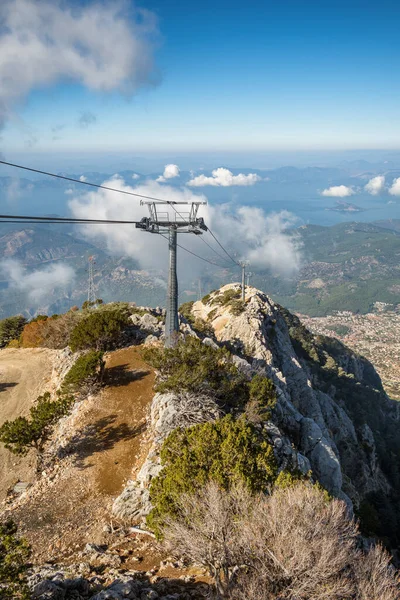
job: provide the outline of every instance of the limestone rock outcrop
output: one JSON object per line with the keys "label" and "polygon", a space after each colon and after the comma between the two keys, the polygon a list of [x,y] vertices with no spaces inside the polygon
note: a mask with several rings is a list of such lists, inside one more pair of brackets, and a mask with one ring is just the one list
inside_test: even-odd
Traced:
{"label": "limestone rock outcrop", "polygon": [[[271,440],[279,468],[295,468],[304,473],[311,470],[314,476],[331,494],[344,500],[351,510],[372,492],[390,493],[391,483],[382,467],[376,442],[376,432],[367,422],[373,423],[383,415],[384,422],[397,426],[398,412],[384,392],[379,377],[370,363],[331,338],[317,339],[304,328],[296,317],[270,299],[267,295],[252,287],[247,287],[244,304],[240,299],[240,285],[229,284],[192,304],[191,311],[193,321],[181,317],[181,334],[203,336],[203,343],[214,346],[225,345],[231,350],[236,366],[248,377],[255,373],[265,374],[274,382],[278,401],[272,413],[271,420],[262,424]],[[149,497],[149,487],[152,479],[161,469],[159,453],[163,439],[177,426],[187,426],[219,417],[219,407],[209,399],[184,393],[179,395],[171,394],[155,394],[149,417],[149,427],[153,441],[150,451],[135,481],[130,481],[113,506],[114,515],[128,521],[141,521],[151,508]],[[153,315],[151,320],[147,316],[136,318],[138,327],[146,326],[146,332],[158,337],[160,327]],[[203,333],[196,330],[195,323],[204,322]],[[358,406],[365,413],[358,419]]]}
{"label": "limestone rock outcrop", "polygon": [[331,348],[325,339],[319,344],[301,325],[298,319],[270,299],[267,295],[252,287],[246,287],[245,304],[238,309],[238,299],[225,300],[235,294],[239,297],[239,285],[230,284],[211,294],[203,301],[194,302],[192,309],[193,316],[207,322],[214,330],[216,343],[228,344],[232,351],[242,357],[253,370],[263,372],[273,380],[277,391],[278,401],[272,417],[273,422],[292,442],[297,450],[308,459],[314,475],[329,492],[348,501],[348,495],[357,503],[370,492],[378,491],[389,492],[390,484],[377,458],[376,441],[371,427],[366,423],[356,425],[357,416],[351,405],[354,391],[360,390],[366,396],[365,403],[375,401],[380,404],[386,420],[396,419],[396,409],[384,393],[379,377],[369,362],[335,341]]}

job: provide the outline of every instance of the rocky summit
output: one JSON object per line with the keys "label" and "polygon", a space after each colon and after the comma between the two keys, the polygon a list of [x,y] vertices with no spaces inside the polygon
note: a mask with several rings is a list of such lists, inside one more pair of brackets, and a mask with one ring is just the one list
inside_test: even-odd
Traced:
{"label": "rocky summit", "polygon": [[[186,334],[199,335],[196,325],[207,323],[209,336],[203,337],[203,343],[227,347],[233,352],[236,365],[246,374],[263,373],[273,380],[277,393],[277,403],[270,420],[262,425],[272,440],[279,465],[282,469],[289,463],[304,474],[311,470],[315,478],[333,495],[344,500],[351,511],[373,493],[389,495],[393,487],[386,456],[382,455],[382,426],[391,431],[397,427],[399,419],[398,404],[385,394],[381,381],[370,362],[334,339],[310,334],[296,317],[255,288],[247,287],[245,302],[241,307],[239,284],[230,284],[191,304],[189,318],[182,318],[181,331]],[[150,452],[136,480],[131,482],[114,503],[113,510],[116,515],[126,517],[144,515],[149,509],[147,490],[152,477],[160,471],[158,449],[163,438],[175,427],[184,425],[184,416],[187,412],[184,397],[171,394],[156,394],[153,400],[149,419],[153,442]],[[217,407],[206,405],[197,415],[197,423],[215,417]],[[153,334],[160,335],[157,325],[149,335],[148,342],[154,342]],[[148,316],[143,316],[142,320],[148,331]],[[186,426],[196,421],[187,419]]]}

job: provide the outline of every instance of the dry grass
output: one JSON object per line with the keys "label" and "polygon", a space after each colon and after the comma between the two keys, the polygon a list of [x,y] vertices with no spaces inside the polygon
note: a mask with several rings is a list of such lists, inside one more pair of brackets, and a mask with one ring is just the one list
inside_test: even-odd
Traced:
{"label": "dry grass", "polygon": [[252,496],[245,488],[235,488],[229,492],[222,491],[215,483],[210,483],[198,494],[182,498],[179,517],[169,521],[165,533],[165,542],[172,551],[207,568],[215,580],[215,597],[239,600],[394,600],[399,598],[399,579],[390,565],[389,555],[381,548],[376,547],[364,553],[357,549],[358,528],[356,522],[348,518],[344,503],[335,499],[329,500],[324,492],[308,483],[299,483],[286,489],[276,490],[269,498],[262,495]]}

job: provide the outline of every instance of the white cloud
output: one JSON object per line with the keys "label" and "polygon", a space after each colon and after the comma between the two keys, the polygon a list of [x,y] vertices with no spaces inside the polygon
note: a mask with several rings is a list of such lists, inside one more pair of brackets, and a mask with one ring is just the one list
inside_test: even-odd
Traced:
{"label": "white cloud", "polygon": [[30,301],[37,302],[42,300],[49,296],[54,289],[64,289],[72,283],[75,277],[75,272],[73,268],[65,264],[52,264],[43,268],[31,272],[27,272],[24,266],[18,261],[11,259],[7,259],[0,262],[0,270],[6,278],[10,287],[25,293]]}
{"label": "white cloud", "polygon": [[86,182],[87,180],[87,178],[83,175],[81,175],[79,179],[81,182]]}
{"label": "white cloud", "polygon": [[[129,256],[138,260],[142,267],[146,268],[155,267],[160,268],[165,266],[165,246],[166,242],[161,236],[148,234],[132,225],[104,225],[100,224],[95,226],[82,226],[81,230],[87,239],[99,239],[105,242],[109,251],[117,255]],[[99,189],[75,197],[69,201],[69,206],[74,216],[80,218],[90,218],[128,220],[139,221],[144,217],[148,216],[147,206],[140,205],[139,200],[126,195]],[[133,187],[126,184],[122,178],[117,179],[114,175],[112,180],[103,182],[103,185],[146,196],[158,197],[166,200],[185,201],[206,200],[204,196],[195,195],[190,189],[179,189],[166,185],[162,185],[154,181],[146,181]],[[168,212],[171,220],[175,218],[175,211],[170,207],[160,206],[159,211]],[[185,211],[181,206],[177,210]],[[188,238],[195,236],[184,236]]]}
{"label": "white cloud", "polygon": [[164,182],[170,179],[178,177],[180,173],[180,170],[178,166],[174,164],[169,164],[165,166],[164,170],[163,175],[159,176],[156,181],[159,182]]}
{"label": "white cloud", "polygon": [[384,191],[385,187],[385,176],[381,175],[373,178],[368,181],[364,188],[369,194],[374,195],[378,195],[382,193]]}
{"label": "white cloud", "polygon": [[192,187],[213,186],[220,186],[224,187],[233,186],[249,186],[254,184],[261,180],[261,177],[253,173],[246,175],[241,173],[237,175],[233,175],[231,171],[222,167],[212,171],[212,176],[208,177],[202,174],[190,180],[187,185]]}
{"label": "white cloud", "polygon": [[128,11],[128,3],[105,1],[83,6],[75,5],[71,7],[61,0],[3,0],[0,4],[0,122],[10,117],[16,102],[24,99],[32,89],[67,79],[82,84],[90,89],[104,91],[120,90],[130,94],[151,80],[153,71],[152,50],[152,38],[157,30],[153,14],[145,10]]}
{"label": "white cloud", "polygon": [[140,175],[135,173],[132,175],[132,179],[135,180],[139,179],[140,177]]}
{"label": "white cloud", "polygon": [[389,189],[389,194],[395,196],[400,196],[400,177],[395,179],[394,178],[392,185]]}
{"label": "white cloud", "polygon": [[340,186],[332,186],[322,191],[322,195],[328,197],[342,197],[340,198],[351,196],[355,194],[355,190],[351,187],[343,185],[338,185]]}
{"label": "white cloud", "polygon": [[287,211],[267,214],[261,208],[242,206],[232,211],[230,205],[219,205],[217,206],[208,206],[208,217],[206,221],[222,243],[234,251],[236,255],[249,260],[254,268],[270,269],[275,273],[281,273],[285,275],[292,275],[300,268],[302,260],[300,239],[293,231],[290,235],[289,230],[295,225],[298,219],[295,215]]}
{"label": "white cloud", "polygon": [[21,187],[19,179],[15,179],[13,178],[8,185],[5,190],[5,194],[6,200],[8,204],[13,204],[17,203],[19,199],[23,196],[24,191]]}
{"label": "white cloud", "polygon": [[[298,236],[289,234],[289,230],[296,222],[296,216],[286,211],[278,213],[266,214],[262,209],[245,206],[233,209],[230,205],[208,205],[199,207],[199,216],[204,217],[206,223],[215,233],[223,245],[238,256],[250,260],[254,267],[269,268],[274,272],[288,274],[294,273],[301,266],[301,254]],[[129,256],[136,259],[143,268],[156,268],[165,270],[167,265],[166,242],[161,236],[151,235],[136,228],[132,225],[98,225],[79,227],[87,239],[105,241],[109,251],[117,255]],[[80,218],[119,219],[140,221],[142,217],[148,216],[147,208],[125,194],[117,194],[100,188],[76,197],[69,201],[69,206],[74,216]],[[133,187],[128,185],[122,179],[112,180],[112,187],[146,196],[158,197],[166,200],[183,201],[206,201],[205,196],[194,194],[192,190],[185,188],[178,188],[148,180]],[[185,235],[181,245],[224,266],[230,263],[224,263],[193,235]],[[194,273],[200,273],[206,264],[182,251],[178,252],[181,259],[179,270],[192,278]],[[176,215],[171,207],[160,206],[158,210],[169,213],[169,218],[174,219]],[[222,253],[208,233],[204,234],[207,241]],[[183,206],[176,209],[182,213],[187,212]],[[102,185],[110,185],[110,180]]]}

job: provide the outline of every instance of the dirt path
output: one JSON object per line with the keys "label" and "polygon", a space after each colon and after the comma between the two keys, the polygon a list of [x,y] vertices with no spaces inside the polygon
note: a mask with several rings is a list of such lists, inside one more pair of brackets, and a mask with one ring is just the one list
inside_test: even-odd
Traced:
{"label": "dirt path", "polygon": [[90,469],[96,492],[114,497],[120,493],[125,483],[132,475],[132,467],[140,460],[142,453],[144,460],[143,435],[146,429],[146,416],[149,405],[153,397],[154,373],[143,361],[137,347],[120,350],[109,355],[107,361],[104,381],[106,387],[100,400],[84,417],[75,452],[78,463],[85,469]]}
{"label": "dirt path", "polygon": [[41,562],[50,559],[59,560],[83,549],[87,542],[102,544],[108,541],[105,525],[110,522],[110,511],[113,500],[122,490],[124,483],[132,477],[133,466],[139,467],[147,452],[145,436],[147,410],[153,396],[154,372],[142,361],[138,347],[131,347],[108,354],[104,381],[106,386],[100,394],[85,401],[67,425],[74,431],[69,443],[70,452],[60,463],[58,468],[43,476],[30,498],[12,511],[13,517],[19,525],[21,533],[30,541],[34,549],[34,561]]}
{"label": "dirt path", "polygon": [[[0,426],[6,421],[27,414],[35,399],[45,391],[49,389],[51,382],[53,371],[60,361],[60,351],[39,348],[37,349],[0,349]],[[35,473],[35,461],[32,455],[22,458],[13,455],[0,444],[0,502],[5,498],[8,488],[18,481],[33,482]]]}

